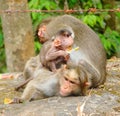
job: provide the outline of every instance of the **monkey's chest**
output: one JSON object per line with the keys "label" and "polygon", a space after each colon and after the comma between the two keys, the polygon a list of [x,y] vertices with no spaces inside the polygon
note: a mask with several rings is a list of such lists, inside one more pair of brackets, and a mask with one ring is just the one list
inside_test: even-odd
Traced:
{"label": "monkey's chest", "polygon": [[80,60],[85,59],[83,60],[87,60],[85,54],[81,52],[83,51],[78,50],[79,51],[74,51],[71,53],[70,54],[70,58],[68,62],[71,62],[77,65],[78,65]]}

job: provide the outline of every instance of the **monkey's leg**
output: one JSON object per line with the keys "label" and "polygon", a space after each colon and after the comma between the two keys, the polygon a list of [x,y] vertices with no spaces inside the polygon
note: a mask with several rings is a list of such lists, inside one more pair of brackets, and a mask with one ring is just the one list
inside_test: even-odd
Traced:
{"label": "monkey's leg", "polygon": [[28,83],[28,84],[24,90],[22,96],[21,95],[21,100],[26,101],[30,101],[33,95],[36,90],[37,89],[33,86],[33,82],[32,82]]}
{"label": "monkey's leg", "polygon": [[39,100],[45,98],[47,97],[43,94],[43,92],[37,89],[36,89],[32,95],[29,101]]}
{"label": "monkey's leg", "polygon": [[98,70],[94,67],[84,60],[80,60],[79,62],[79,66],[81,66],[89,72],[96,77],[100,77],[100,74]]}
{"label": "monkey's leg", "polygon": [[11,103],[12,104],[16,104],[23,103],[23,100],[21,98],[15,97]]}
{"label": "monkey's leg", "polygon": [[20,101],[23,101],[21,102],[26,101],[30,101],[42,99],[46,97],[41,90],[37,89],[34,85],[34,82],[30,82],[26,87],[20,99]]}
{"label": "monkey's leg", "polygon": [[48,66],[52,72],[56,72],[56,65],[54,60],[53,60],[49,62],[48,61]]}
{"label": "monkey's leg", "polygon": [[17,91],[24,86],[30,81],[33,79],[32,77],[26,80],[22,83],[16,87],[15,88],[16,92]]}

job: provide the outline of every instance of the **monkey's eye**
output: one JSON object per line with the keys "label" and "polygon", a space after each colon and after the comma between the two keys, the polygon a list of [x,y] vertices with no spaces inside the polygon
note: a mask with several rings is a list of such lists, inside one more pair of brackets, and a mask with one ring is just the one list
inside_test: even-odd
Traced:
{"label": "monkey's eye", "polygon": [[69,37],[72,36],[68,34],[65,36]]}
{"label": "monkey's eye", "polygon": [[64,77],[65,80],[68,81],[67,77]]}
{"label": "monkey's eye", "polygon": [[71,35],[68,34],[65,36],[69,37]]}
{"label": "monkey's eye", "polygon": [[75,82],[71,81],[70,82],[70,83],[75,84],[77,84]]}
{"label": "monkey's eye", "polygon": [[63,36],[66,37],[67,36],[64,32]]}

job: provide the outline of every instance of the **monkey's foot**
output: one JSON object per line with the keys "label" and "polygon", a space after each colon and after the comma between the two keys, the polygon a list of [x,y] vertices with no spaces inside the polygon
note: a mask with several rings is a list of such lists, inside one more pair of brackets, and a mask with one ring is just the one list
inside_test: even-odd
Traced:
{"label": "monkey's foot", "polygon": [[23,103],[23,100],[19,98],[14,98],[12,102],[10,103],[12,104],[16,104]]}

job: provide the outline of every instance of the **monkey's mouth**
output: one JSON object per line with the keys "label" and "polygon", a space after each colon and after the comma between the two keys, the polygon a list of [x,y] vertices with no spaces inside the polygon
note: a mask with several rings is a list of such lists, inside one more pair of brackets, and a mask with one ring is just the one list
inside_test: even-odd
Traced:
{"label": "monkey's mouth", "polygon": [[60,90],[60,92],[59,92],[61,96],[66,97],[64,96],[68,96],[68,93],[64,92],[66,91]]}

